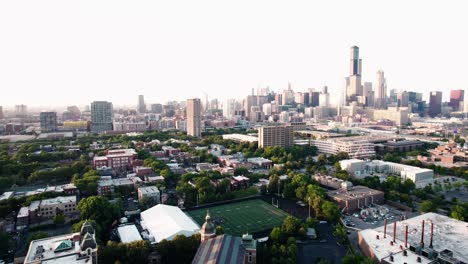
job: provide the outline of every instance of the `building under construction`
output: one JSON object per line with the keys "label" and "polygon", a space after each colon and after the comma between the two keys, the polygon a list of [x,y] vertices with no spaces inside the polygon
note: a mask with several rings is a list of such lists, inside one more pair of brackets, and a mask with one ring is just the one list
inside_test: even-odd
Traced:
{"label": "building under construction", "polygon": [[416,217],[402,221],[392,223],[387,225],[387,220],[382,227],[374,229],[367,229],[358,232],[358,244],[364,255],[372,258],[379,263],[389,264],[392,263],[419,263],[434,264],[438,263],[445,264],[457,264],[468,263],[468,223],[434,213],[427,213]]}

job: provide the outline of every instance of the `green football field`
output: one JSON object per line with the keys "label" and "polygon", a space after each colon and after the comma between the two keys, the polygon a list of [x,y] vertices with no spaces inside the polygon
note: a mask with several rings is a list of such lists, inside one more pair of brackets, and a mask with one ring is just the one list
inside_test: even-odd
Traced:
{"label": "green football field", "polygon": [[189,215],[201,226],[205,221],[207,210],[209,210],[211,218],[215,224],[220,224],[223,228],[225,233],[227,234],[239,236],[247,232],[252,233],[266,230],[281,225],[283,221],[288,215],[287,213],[259,199],[229,204],[216,206],[207,208],[189,211],[186,213]]}

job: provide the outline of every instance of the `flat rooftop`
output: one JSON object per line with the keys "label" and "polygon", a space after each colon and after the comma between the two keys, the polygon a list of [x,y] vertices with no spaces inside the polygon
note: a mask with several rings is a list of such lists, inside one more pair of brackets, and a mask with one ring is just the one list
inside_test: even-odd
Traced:
{"label": "flat rooftop", "polygon": [[[33,262],[37,254],[36,253],[40,252],[42,263],[48,259],[59,258],[56,263],[75,263],[77,263],[72,261],[75,260],[76,262],[76,255],[68,257],[67,256],[81,252],[81,249],[79,245],[79,240],[74,239],[74,237],[79,237],[79,233],[70,234],[41,239],[37,240],[33,240],[29,246],[27,255],[25,259],[25,263]],[[65,257],[64,260],[60,258]],[[54,261],[48,263],[55,263]],[[60,250],[56,249],[60,248]]]}
{"label": "flat rooftop", "polygon": [[[425,220],[424,237],[424,243],[427,248],[430,243],[431,224],[434,223],[433,240],[433,248],[438,252],[448,249],[453,252],[454,257],[468,264],[468,223],[460,221],[435,213],[428,213],[405,220],[397,222],[396,227],[396,242],[392,247],[389,242],[393,237],[393,224],[387,224],[387,238],[383,239],[384,225],[375,229],[368,229],[360,231],[361,235],[375,254],[379,260],[386,257],[392,253],[401,252],[400,245],[404,246],[405,226],[408,225],[408,246],[412,245],[414,246],[419,245],[421,239],[422,221]],[[376,239],[376,235],[380,236],[379,240]]]}
{"label": "flat rooftop", "polygon": [[342,200],[350,200],[357,199],[371,195],[383,194],[383,192],[378,190],[371,189],[367,187],[363,186],[354,186],[346,190],[340,189],[338,190],[328,191],[327,194],[330,197]]}

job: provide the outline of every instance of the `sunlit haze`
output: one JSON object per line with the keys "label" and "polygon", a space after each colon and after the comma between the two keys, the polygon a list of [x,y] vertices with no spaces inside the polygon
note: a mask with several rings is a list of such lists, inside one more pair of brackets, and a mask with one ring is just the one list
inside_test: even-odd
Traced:
{"label": "sunlit haze", "polygon": [[252,88],[269,86],[271,90],[280,91],[290,82],[295,92],[328,85],[332,95],[332,103],[336,103],[344,88],[344,78],[349,72],[349,46],[359,45],[363,67],[363,81],[375,81],[377,70],[385,70],[388,88],[421,92],[426,100],[430,90],[443,91],[443,99],[447,100],[450,89],[466,89],[468,82],[466,75],[468,58],[466,28],[468,24],[466,1],[448,1],[441,5],[439,1],[313,1],[206,1],[61,1],[0,1],[0,105],[9,106],[20,104],[43,106],[83,105],[95,100],[106,100],[118,105],[137,105],[137,94],[143,94],[149,103],[200,97],[206,92],[210,98],[240,98],[250,93]]}

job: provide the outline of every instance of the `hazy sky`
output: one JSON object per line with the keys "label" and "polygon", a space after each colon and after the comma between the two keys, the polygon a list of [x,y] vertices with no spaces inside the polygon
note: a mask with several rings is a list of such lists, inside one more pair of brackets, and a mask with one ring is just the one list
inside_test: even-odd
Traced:
{"label": "hazy sky", "polygon": [[251,92],[251,88],[268,86],[276,92],[286,88],[289,81],[296,91],[328,85],[334,101],[343,90],[343,78],[348,75],[349,47],[358,44],[363,61],[363,81],[374,81],[377,69],[384,69],[389,89],[393,88],[423,92],[426,99],[430,90],[442,90],[446,100],[450,89],[466,89],[468,85],[468,7],[465,1],[394,0],[390,1],[369,0],[313,1],[237,0],[233,1],[213,0],[90,1],[28,1],[0,0],[0,105],[11,105],[23,103],[29,105],[83,105],[95,100],[107,100],[119,104],[136,105],[138,94],[144,94],[147,103],[164,102],[170,99],[182,100],[191,97],[201,97],[205,91],[212,98],[242,97]]}

